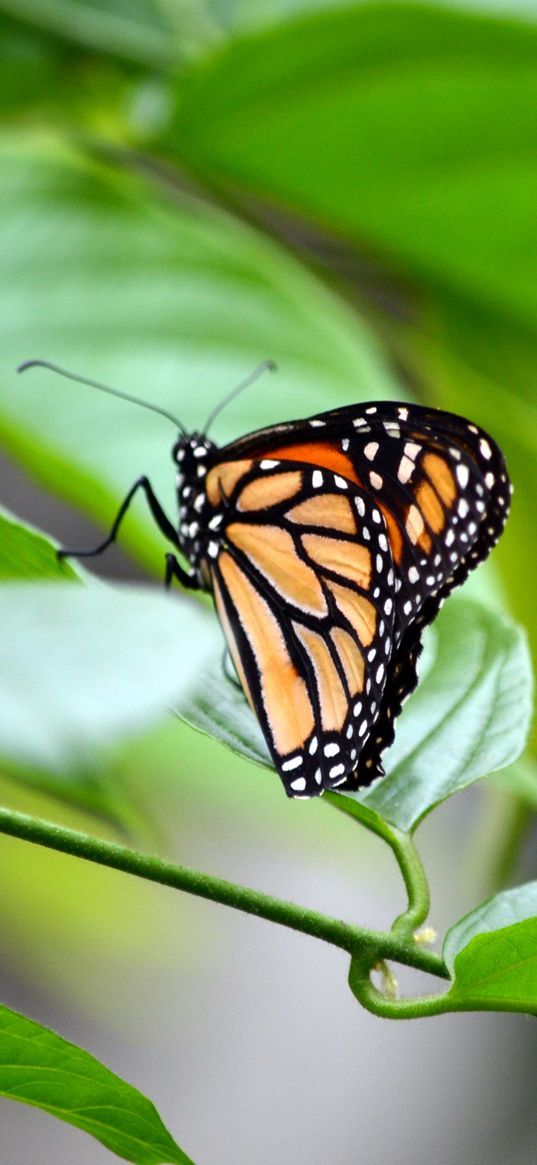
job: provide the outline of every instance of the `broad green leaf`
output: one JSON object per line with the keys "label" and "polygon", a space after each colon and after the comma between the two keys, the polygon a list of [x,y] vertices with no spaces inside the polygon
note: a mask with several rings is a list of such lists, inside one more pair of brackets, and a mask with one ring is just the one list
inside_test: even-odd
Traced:
{"label": "broad green leaf", "polygon": [[164,718],[169,704],[185,690],[214,647],[214,626],[208,614],[185,596],[166,596],[158,591],[122,585],[114,588],[102,585],[86,587],[6,584],[1,588],[3,629],[0,645],[0,757],[24,770],[33,766],[75,779],[77,774],[95,766],[105,747]]}
{"label": "broad green leaf", "polygon": [[0,507],[0,581],[20,579],[49,579],[59,582],[78,578],[77,574],[68,561],[58,562],[54,545],[43,535],[10,517]]}
{"label": "broad green leaf", "polygon": [[513,762],[521,753],[526,743],[532,708],[532,675],[530,658],[523,632],[510,621],[472,602],[456,598],[450,600],[434,625],[436,636],[434,661],[425,679],[412,697],[398,722],[396,739],[386,758],[387,776],[359,798],[402,830],[413,830],[425,814],[449,796],[480,778]]}
{"label": "broad green leaf", "polygon": [[[502,930],[530,920],[537,920],[537,881],[498,893],[462,918],[447,931],[443,945],[443,955],[449,969],[453,972],[456,958],[460,953],[476,936]],[[534,991],[537,999],[537,979]]]}
{"label": "broad green leaf", "polygon": [[125,1082],[85,1051],[68,1042],[49,1029],[5,1007],[0,1005],[0,1095],[41,1109],[91,1135],[118,1156],[137,1165],[192,1165],[191,1161],[175,1142],[163,1124],[153,1104],[136,1089]]}
{"label": "broad green leaf", "polygon": [[224,641],[222,635],[219,642],[215,641],[215,659],[196,677],[196,681],[178,702],[174,702],[174,708],[181,719],[197,730],[214,737],[240,755],[272,770],[273,764],[260,727],[247,702],[238,683],[227,674],[224,662]]}
{"label": "broad green leaf", "polygon": [[[457,598],[450,601],[427,636],[427,648],[422,659],[422,681],[402,712],[397,725],[396,740],[384,759],[387,775],[370,790],[345,797],[359,801],[402,830],[410,830],[438,803],[481,777],[511,763],[524,748],[531,711],[532,673],[524,634],[509,621],[473,602]],[[239,690],[224,674],[211,667],[202,672],[196,683],[174,706],[179,715],[196,728],[218,738],[250,760],[271,767],[270,757],[257,723]]]}
{"label": "broad green leaf", "polygon": [[[340,11],[315,13],[261,34],[239,40],[193,69],[179,89],[172,148],[211,181],[270,199],[308,215],[351,240],[383,248],[414,271],[502,309],[518,310],[534,325],[537,302],[532,255],[537,239],[533,208],[537,194],[537,122],[527,114],[537,102],[537,29],[533,24],[483,17],[432,5],[372,3]],[[522,239],[531,249],[520,252]]]}
{"label": "broad green leaf", "polygon": [[[267,423],[367,397],[402,396],[367,329],[351,311],[283,251],[237,221],[176,193],[168,198],[161,186],[87,165],[55,143],[41,141],[0,143],[0,212],[3,278],[0,287],[0,335],[3,373],[0,388],[0,438],[37,478],[109,527],[118,505],[138,475],[147,473],[171,516],[175,513],[174,476],[169,451],[176,433],[162,418],[36,369],[17,379],[14,368],[27,357],[47,358],[164,406],[191,428],[201,428],[215,403],[266,355],[275,358],[281,370],[231,404],[214,425],[214,440],[221,441]],[[122,541],[152,570],[163,570],[163,542],[140,499],[122,527]]]}
{"label": "broad green leaf", "polygon": [[477,1009],[519,1011],[537,1014],[537,918],[533,917],[522,922],[483,934],[478,934],[455,956],[453,985],[446,997],[446,1002],[452,1010],[473,1010]]}

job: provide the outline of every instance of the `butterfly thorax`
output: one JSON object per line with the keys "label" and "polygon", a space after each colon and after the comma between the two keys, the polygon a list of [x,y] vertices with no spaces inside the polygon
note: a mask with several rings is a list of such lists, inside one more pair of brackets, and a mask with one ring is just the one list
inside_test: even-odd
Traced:
{"label": "butterfly thorax", "polygon": [[203,562],[218,551],[218,530],[214,528],[215,508],[209,504],[206,492],[206,475],[211,466],[216,445],[202,434],[192,433],[179,438],[172,451],[172,457],[177,467],[176,484],[179,513],[179,523],[178,532],[181,549],[197,574],[200,587],[207,589],[207,576],[202,567]]}

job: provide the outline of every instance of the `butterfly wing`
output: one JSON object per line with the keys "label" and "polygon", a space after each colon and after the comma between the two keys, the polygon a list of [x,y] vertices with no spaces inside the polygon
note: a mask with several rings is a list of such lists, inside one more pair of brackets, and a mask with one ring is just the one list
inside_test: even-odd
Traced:
{"label": "butterfly wing", "polygon": [[301,421],[279,425],[247,436],[218,452],[222,460],[244,456],[276,459],[283,465],[288,459],[304,462],[345,478],[374,498],[383,513],[401,594],[397,602],[397,621],[402,630],[419,615],[422,627],[435,616],[441,599],[467,578],[468,572],[487,556],[503,530],[509,509],[511,489],[502,452],[486,432],[459,416],[439,410],[388,402],[377,402],[368,405],[338,409]]}
{"label": "butterfly wing", "polygon": [[[336,784],[363,785],[382,772],[379,756],[394,737],[394,722],[406,696],[415,688],[423,628],[432,621],[446,596],[485,558],[501,533],[509,509],[510,487],[501,451],[482,429],[455,415],[416,406],[379,402],[357,408],[345,408],[254,433],[220,450],[206,480],[207,497],[213,506],[223,508],[225,535],[210,566],[217,607],[245,693],[258,716],[276,764],[290,795],[310,796]],[[358,597],[368,614],[363,623],[356,612]],[[369,564],[358,580],[357,560]]]}
{"label": "butterfly wing", "polygon": [[[342,479],[325,477],[320,483],[317,470],[295,463],[281,469],[264,460],[255,463],[241,476],[223,530],[220,554],[210,565],[217,608],[235,666],[246,695],[261,724],[267,743],[289,795],[311,796],[346,782],[354,772],[382,701],[390,669],[395,606],[393,601],[395,580],[384,520],[376,504]],[[371,532],[365,541],[360,532],[364,515]]]}

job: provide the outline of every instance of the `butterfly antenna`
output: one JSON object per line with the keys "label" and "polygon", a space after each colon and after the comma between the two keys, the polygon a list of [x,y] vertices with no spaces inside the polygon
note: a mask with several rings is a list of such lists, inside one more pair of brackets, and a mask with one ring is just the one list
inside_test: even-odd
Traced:
{"label": "butterfly antenna", "polygon": [[272,359],[266,359],[257,366],[250,375],[242,381],[228,394],[224,398],[215,408],[210,415],[203,429],[203,433],[206,437],[209,429],[218,415],[235,397],[256,380],[266,371],[277,371],[277,365]]}
{"label": "butterfly antenna", "polygon": [[119,398],[138,405],[163,416],[171,421],[185,435],[187,431],[179,420],[165,409],[96,381],[74,373],[46,360],[34,359],[23,362],[17,369],[18,374],[31,368],[38,367],[50,370],[68,379],[97,389]]}

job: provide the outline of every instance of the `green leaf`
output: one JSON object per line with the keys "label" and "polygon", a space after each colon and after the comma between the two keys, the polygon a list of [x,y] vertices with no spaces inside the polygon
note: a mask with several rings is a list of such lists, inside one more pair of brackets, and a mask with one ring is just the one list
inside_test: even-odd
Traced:
{"label": "green leaf", "polygon": [[405,708],[398,723],[396,739],[386,758],[387,775],[369,791],[359,796],[361,800],[403,830],[412,830],[427,813],[446,798],[482,777],[511,763],[520,755],[526,743],[532,708],[532,671],[526,640],[522,631],[510,621],[475,603],[457,598],[450,600],[434,625],[436,639],[432,666]]}
{"label": "green leaf", "polygon": [[[522,631],[506,619],[473,602],[458,598],[450,600],[427,636],[427,649],[421,661],[422,680],[399,718],[395,742],[384,758],[387,775],[371,789],[359,794],[345,794],[345,799],[355,799],[403,831],[412,830],[427,812],[449,796],[487,774],[513,762],[525,746],[531,712],[532,674],[526,642]],[[269,754],[257,722],[240,691],[223,673],[212,666],[204,670],[195,684],[174,706],[179,715],[190,724],[230,746],[241,755],[272,768]]]}
{"label": "green leaf", "polygon": [[429,5],[376,3],[310,15],[260,35],[241,39],[193,69],[179,89],[172,148],[212,181],[267,198],[306,214],[351,240],[380,247],[423,275],[489,304],[520,309],[534,324],[537,296],[529,252],[520,252],[520,240],[537,240],[533,208],[537,195],[536,122],[526,114],[537,102],[537,29],[533,24],[490,18]]}
{"label": "green leaf", "polygon": [[447,932],[444,944],[444,956],[453,976],[453,984],[445,1000],[454,1010],[485,1009],[496,1009],[537,1013],[537,881],[496,895],[466,916]]}
{"label": "green leaf", "polygon": [[56,548],[48,539],[39,533],[11,518],[0,507],[0,581],[19,579],[50,579],[58,582],[79,577],[68,561],[59,562],[56,557]]}
{"label": "green leaf", "polygon": [[178,47],[173,37],[173,22],[164,20],[164,6],[152,0],[129,0],[128,4],[119,0],[106,0],[105,4],[89,0],[0,0],[0,11],[20,20],[21,24],[83,47],[89,50],[113,55],[147,66],[168,66],[178,58]]}
{"label": "green leaf", "polygon": [[88,1053],[65,1040],[50,1030],[5,1007],[0,1005],[0,1095],[40,1108],[91,1135],[120,1157],[138,1165],[192,1165],[191,1161],[175,1142],[163,1124],[153,1104],[136,1089],[122,1080]]}
{"label": "green leaf", "polygon": [[226,676],[224,668],[224,641],[222,636],[219,643],[215,645],[215,659],[201,671],[188,692],[184,693],[180,701],[174,702],[174,708],[178,716],[192,727],[207,735],[215,738],[241,756],[267,768],[273,769],[273,764],[260,727],[247,702],[238,683]]}
{"label": "green leaf", "polygon": [[512,927],[519,923],[537,919],[537,880],[499,893],[495,895],[467,914],[446,932],[443,945],[443,956],[449,969],[453,972],[456,958],[460,953],[476,936],[501,930]]}
{"label": "green leaf", "polygon": [[[367,329],[351,311],[283,251],[240,223],[176,192],[168,199],[162,186],[91,166],[49,141],[0,142],[0,207],[3,278],[0,287],[0,338],[4,369],[0,391],[0,436],[11,452],[42,482],[109,527],[118,505],[139,474],[146,473],[171,515],[177,505],[169,449],[176,434],[162,418],[35,369],[18,378],[8,375],[25,358],[42,356],[160,404],[193,428],[201,428],[215,403],[266,355],[277,360],[280,371],[231,405],[215,423],[214,438],[221,441],[267,423],[370,396],[402,396]],[[163,544],[141,499],[122,526],[122,542],[154,571],[163,569]]]}
{"label": "green leaf", "polygon": [[164,718],[169,703],[186,689],[208,654],[213,654],[215,627],[207,613],[184,596],[168,597],[158,591],[124,585],[113,588],[97,584],[87,588],[28,584],[2,586],[4,628],[0,642],[0,756],[25,770],[33,766],[72,779],[95,766],[106,747]]}

